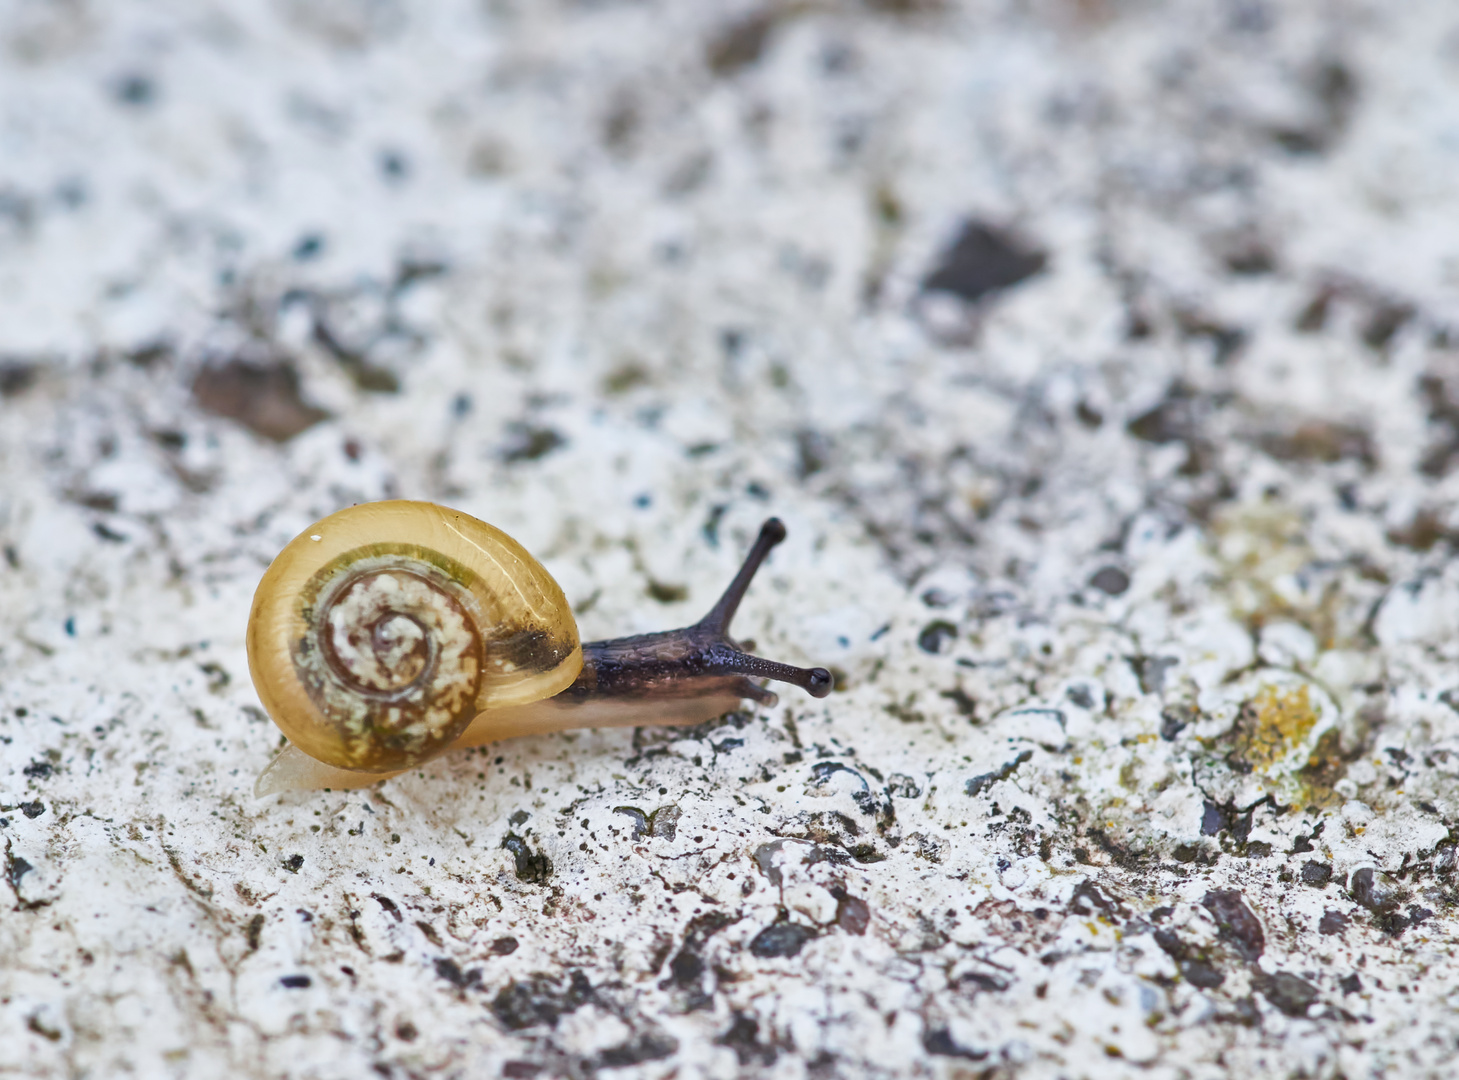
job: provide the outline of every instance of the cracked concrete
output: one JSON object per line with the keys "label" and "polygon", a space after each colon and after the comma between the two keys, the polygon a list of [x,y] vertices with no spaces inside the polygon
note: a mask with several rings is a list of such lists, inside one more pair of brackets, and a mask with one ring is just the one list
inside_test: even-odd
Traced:
{"label": "cracked concrete", "polygon": [[[1459,261],[1459,19],[1451,5],[1232,1],[1195,8],[1111,2],[445,3],[420,12],[391,0],[219,3],[11,5],[0,10],[0,1033],[2,1075],[467,1076],[1411,1077],[1453,1073],[1459,740]],[[274,552],[319,515],[388,496],[447,502],[508,530],[558,577],[588,639],[661,629],[698,618],[771,512],[790,526],[734,627],[768,656],[833,668],[838,690],[688,728],[562,733],[461,752],[372,789],[252,799],[252,780],[280,744],[247,679],[243,633],[251,592]]]}

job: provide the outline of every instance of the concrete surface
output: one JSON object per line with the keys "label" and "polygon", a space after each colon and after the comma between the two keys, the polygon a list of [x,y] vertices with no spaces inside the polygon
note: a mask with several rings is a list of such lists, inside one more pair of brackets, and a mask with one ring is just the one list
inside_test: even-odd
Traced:
{"label": "concrete surface", "polygon": [[[1452,3],[832,0],[767,5],[544,0],[113,3],[10,0],[0,18],[0,1074],[45,1077],[179,1076],[1406,1077],[1452,1075],[1459,1039],[1454,827],[1459,798],[1459,12]],[[252,800],[249,788],[279,739],[257,708],[242,654],[247,604],[263,567],[295,531],[342,504],[397,495],[446,502],[502,526],[547,561],[594,638],[696,619],[772,511],[791,527],[735,625],[767,655],[837,668],[843,688],[684,731],[639,729],[524,739],[452,758],[371,790]]]}

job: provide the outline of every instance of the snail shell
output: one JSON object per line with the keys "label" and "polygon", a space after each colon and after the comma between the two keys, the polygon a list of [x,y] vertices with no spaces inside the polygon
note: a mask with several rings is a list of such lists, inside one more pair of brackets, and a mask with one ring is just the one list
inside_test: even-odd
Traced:
{"label": "snail shell", "polygon": [[429,503],[397,500],[353,506],[319,521],[286,545],[264,575],[254,597],[247,641],[250,670],[263,705],[292,743],[310,757],[338,768],[367,773],[396,772],[427,760],[447,749],[480,713],[552,698],[574,682],[584,661],[572,610],[559,586],[537,560],[505,533],[466,514]]}

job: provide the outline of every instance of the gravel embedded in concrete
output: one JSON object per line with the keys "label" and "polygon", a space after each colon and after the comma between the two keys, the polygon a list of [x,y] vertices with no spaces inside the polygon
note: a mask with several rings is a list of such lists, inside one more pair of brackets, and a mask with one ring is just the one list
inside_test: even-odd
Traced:
{"label": "gravel embedded in concrete", "polygon": [[[1459,17],[1452,4],[1236,0],[1203,6],[885,0],[805,5],[342,0],[149,4],[14,4],[0,12],[0,1067],[26,1076],[563,1076],[1414,1077],[1452,1074],[1459,745]],[[253,586],[281,545],[320,515],[390,496],[445,502],[505,528],[558,576],[587,639],[663,629],[703,614],[770,513],[790,527],[734,623],[764,656],[833,668],[839,690],[820,702],[797,692],[697,728],[616,730],[520,739],[452,756],[372,789],[252,799],[252,781],[280,744],[248,680],[243,637]]]}

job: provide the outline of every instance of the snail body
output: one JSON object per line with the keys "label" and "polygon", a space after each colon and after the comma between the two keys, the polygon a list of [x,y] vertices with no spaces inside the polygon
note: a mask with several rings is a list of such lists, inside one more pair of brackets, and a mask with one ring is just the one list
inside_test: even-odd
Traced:
{"label": "snail body", "polygon": [[735,708],[744,697],[772,704],[777,698],[752,680],[755,676],[793,682],[819,698],[832,688],[829,671],[791,667],[744,653],[728,636],[728,625],[759,564],[786,533],[778,519],[768,520],[733,584],[704,620],[680,630],[582,644],[566,596],[543,566],[507,534],[463,513],[424,502],[396,500],[353,506],[320,520],[289,543],[267,570],[254,596],[247,637],[250,671],[262,704],[291,742],[259,776],[255,793],[366,786],[414,767],[449,750],[526,734],[585,727],[697,723]]}

